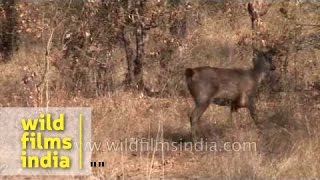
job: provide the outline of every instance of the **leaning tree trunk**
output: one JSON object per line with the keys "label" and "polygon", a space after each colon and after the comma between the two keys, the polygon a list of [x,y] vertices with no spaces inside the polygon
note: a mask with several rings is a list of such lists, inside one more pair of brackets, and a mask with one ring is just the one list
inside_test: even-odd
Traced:
{"label": "leaning tree trunk", "polygon": [[271,5],[271,3],[267,3],[263,0],[253,0],[248,3],[247,8],[251,20],[252,36],[252,48],[258,49],[256,48],[260,47],[264,47],[266,46],[266,42],[267,40],[263,37],[265,33],[265,31],[262,24],[261,17],[265,15],[268,11]]}

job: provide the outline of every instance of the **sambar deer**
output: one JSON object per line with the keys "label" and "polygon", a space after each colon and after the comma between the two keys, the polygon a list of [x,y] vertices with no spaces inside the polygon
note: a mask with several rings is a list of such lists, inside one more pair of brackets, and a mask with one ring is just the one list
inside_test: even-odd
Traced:
{"label": "sambar deer", "polygon": [[272,59],[276,53],[275,49],[270,49],[266,51],[254,50],[253,64],[253,68],[249,69],[232,69],[212,67],[205,66],[193,68],[187,68],[185,71],[186,83],[195,103],[195,107],[193,111],[190,115],[191,131],[192,140],[196,142],[196,134],[197,122],[210,104],[213,103],[222,106],[230,106],[231,115],[232,117],[232,112],[236,112],[240,108],[246,108],[249,110],[250,114],[256,125],[258,125],[256,110],[254,100],[258,86],[265,78],[267,74],[275,69]]}

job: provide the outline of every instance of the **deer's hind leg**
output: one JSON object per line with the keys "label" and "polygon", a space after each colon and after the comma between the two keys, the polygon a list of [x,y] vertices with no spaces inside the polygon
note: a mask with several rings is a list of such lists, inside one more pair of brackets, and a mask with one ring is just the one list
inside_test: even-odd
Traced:
{"label": "deer's hind leg", "polygon": [[201,117],[210,104],[212,99],[216,93],[218,88],[210,84],[210,83],[205,82],[203,83],[199,83],[193,86],[194,88],[191,94],[192,94],[195,103],[195,107],[190,116],[191,132],[191,134],[193,142],[196,142],[197,138],[196,134],[196,130],[198,127],[198,122]]}
{"label": "deer's hind leg", "polygon": [[191,134],[193,142],[196,142],[197,138],[196,133],[196,129],[198,129],[198,122],[201,117],[209,105],[209,102],[199,102],[201,103],[196,103],[196,106],[191,114],[190,118],[191,130]]}

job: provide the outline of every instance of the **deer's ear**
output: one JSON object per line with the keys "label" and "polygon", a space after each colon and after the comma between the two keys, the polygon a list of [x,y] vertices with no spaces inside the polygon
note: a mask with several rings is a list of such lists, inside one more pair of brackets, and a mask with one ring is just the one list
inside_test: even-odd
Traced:
{"label": "deer's ear", "polygon": [[258,48],[252,47],[253,53],[256,54],[259,52],[261,51],[257,49]]}
{"label": "deer's ear", "polygon": [[258,58],[259,54],[258,53],[260,52],[254,52],[254,55],[252,59],[253,65],[256,65],[258,62],[259,56]]}
{"label": "deer's ear", "polygon": [[271,48],[269,51],[270,54],[274,56],[275,55],[279,52],[278,49],[274,48]]}

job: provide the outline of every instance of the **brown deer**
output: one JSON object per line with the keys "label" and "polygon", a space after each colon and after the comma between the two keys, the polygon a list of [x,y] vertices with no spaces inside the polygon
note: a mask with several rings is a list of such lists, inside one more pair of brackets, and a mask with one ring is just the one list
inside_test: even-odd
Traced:
{"label": "brown deer", "polygon": [[190,115],[191,131],[191,135],[194,142],[196,139],[196,130],[198,121],[209,105],[212,103],[222,106],[230,106],[231,111],[230,116],[232,116],[232,112],[236,112],[240,108],[246,108],[249,110],[250,114],[256,125],[258,125],[256,110],[254,100],[256,93],[257,87],[270,71],[276,70],[272,62],[272,59],[276,52],[274,48],[267,51],[254,50],[255,57],[253,57],[253,69],[232,69],[220,68],[204,66],[205,67],[187,68],[185,71],[185,75],[188,88],[195,102],[195,107],[193,111]]}

